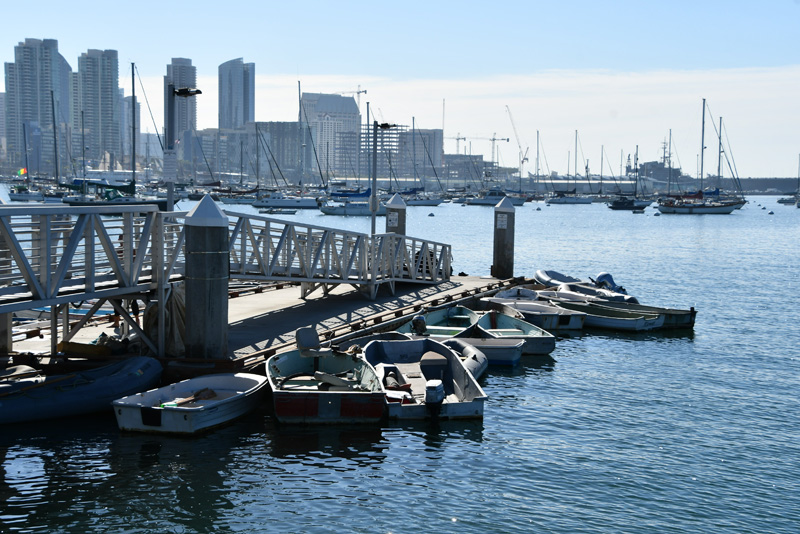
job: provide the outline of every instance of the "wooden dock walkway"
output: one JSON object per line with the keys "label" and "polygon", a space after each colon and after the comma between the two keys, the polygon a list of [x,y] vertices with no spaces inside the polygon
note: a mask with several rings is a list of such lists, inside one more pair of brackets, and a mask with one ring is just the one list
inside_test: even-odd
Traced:
{"label": "wooden dock walkway", "polygon": [[[375,329],[391,329],[391,323],[403,317],[407,318],[427,306],[436,307],[512,285],[511,280],[503,281],[488,277],[470,277],[454,276],[448,281],[433,285],[397,284],[394,295],[390,295],[388,291],[380,292],[375,300],[366,300],[358,290],[344,285],[336,288],[325,295],[301,298],[301,287],[296,284],[286,284],[278,288],[259,292],[244,290],[232,293],[229,303],[228,353],[213,364],[229,369],[254,367],[272,354],[294,348],[294,332],[302,326],[315,326],[323,340],[342,339]],[[15,353],[50,355],[49,337],[45,331],[42,337],[33,337],[14,342]],[[115,333],[113,323],[103,322],[83,327],[72,341],[79,343],[91,343],[103,333],[110,336]],[[174,368],[182,365],[202,367],[204,362],[195,360],[169,360]]]}

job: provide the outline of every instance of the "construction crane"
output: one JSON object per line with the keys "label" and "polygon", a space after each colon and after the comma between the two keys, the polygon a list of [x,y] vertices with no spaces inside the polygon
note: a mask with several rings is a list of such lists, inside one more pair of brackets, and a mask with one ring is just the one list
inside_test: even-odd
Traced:
{"label": "construction crane", "polygon": [[343,95],[351,95],[355,94],[357,98],[357,104],[360,114],[360,96],[362,93],[365,94],[367,93],[367,89],[361,90],[360,84],[357,90],[355,91],[351,91],[337,92],[332,94]]}
{"label": "construction crane", "polygon": [[457,148],[456,149],[456,154],[460,154],[460,140],[466,140],[466,138],[460,135],[462,134],[458,133],[457,133],[456,137],[446,137],[446,139],[455,139]]}
{"label": "construction crane", "polygon": [[519,150],[519,178],[521,183],[523,175],[523,171],[524,163],[528,161],[527,154],[530,147],[526,147],[524,154],[519,137],[509,106],[507,104],[506,107],[512,126],[518,146]]}
{"label": "construction crane", "polygon": [[495,149],[497,141],[503,141],[508,142],[511,140],[508,138],[497,138],[494,132],[491,138],[474,137],[470,139],[484,140],[488,140],[492,142],[491,162],[494,167],[495,164],[495,154],[496,150]]}

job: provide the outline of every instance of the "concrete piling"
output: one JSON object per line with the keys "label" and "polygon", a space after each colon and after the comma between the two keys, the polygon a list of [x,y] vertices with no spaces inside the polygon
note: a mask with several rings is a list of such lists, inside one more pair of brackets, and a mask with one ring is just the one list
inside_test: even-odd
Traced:
{"label": "concrete piling", "polygon": [[228,326],[229,239],[228,218],[207,194],[185,218],[186,236],[186,295],[185,299],[186,357],[193,358],[221,358],[227,356]]}
{"label": "concrete piling", "polygon": [[387,214],[386,219],[386,233],[394,233],[400,235],[406,235],[406,204],[400,195],[395,193],[391,199],[386,203]]}
{"label": "concrete piling", "polygon": [[508,198],[504,198],[494,207],[494,237],[493,264],[491,267],[491,275],[499,279],[513,278],[514,262],[514,243],[515,221],[515,209],[512,203]]}

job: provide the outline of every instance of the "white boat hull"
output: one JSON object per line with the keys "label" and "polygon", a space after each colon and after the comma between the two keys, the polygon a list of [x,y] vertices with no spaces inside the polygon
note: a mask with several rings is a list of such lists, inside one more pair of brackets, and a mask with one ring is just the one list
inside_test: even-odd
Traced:
{"label": "white boat hull", "polygon": [[[474,377],[465,367],[454,351],[441,343],[430,339],[416,339],[405,341],[372,341],[365,347],[364,356],[368,362],[374,366],[381,380],[391,372],[397,373],[400,384],[410,384],[410,391],[404,402],[387,402],[387,412],[389,419],[407,420],[483,418],[484,404],[487,397]],[[433,382],[439,382],[444,389],[444,398],[438,402],[432,403],[428,401],[428,387]],[[425,360],[430,352],[435,353],[436,370],[443,373],[434,377],[430,375],[430,367],[425,364]]]}
{"label": "white boat hull", "polygon": [[[175,384],[118,399],[112,403],[120,430],[154,433],[191,435],[207,431],[232,421],[254,410],[261,400],[261,395],[267,383],[266,376],[245,373],[222,373],[189,379]],[[175,400],[188,398],[207,387],[213,391],[214,396],[207,399],[202,398],[179,405]]]}

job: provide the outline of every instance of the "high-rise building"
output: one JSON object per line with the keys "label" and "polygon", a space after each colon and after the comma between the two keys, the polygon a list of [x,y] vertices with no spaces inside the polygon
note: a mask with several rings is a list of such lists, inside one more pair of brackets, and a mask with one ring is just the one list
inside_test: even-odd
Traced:
{"label": "high-rise building", "polygon": [[[167,90],[170,84],[176,89],[197,87],[196,67],[192,66],[192,60],[184,58],[172,58],[171,62],[167,67],[167,73],[164,78],[165,104],[164,108],[165,112],[164,122],[165,126],[169,123],[168,110],[166,103],[170,97]],[[178,97],[174,99],[174,127],[175,139],[166,140],[166,147],[175,146],[176,141],[182,138],[183,133],[187,131],[195,131],[197,124],[196,98],[190,97],[186,98]]]}
{"label": "high-rise building", "polygon": [[[54,172],[55,168],[55,137],[53,133],[53,115],[61,131],[65,129],[63,124],[70,115],[70,83],[71,67],[58,51],[57,39],[27,39],[16,46],[14,51],[15,61],[11,63],[5,62],[5,125],[9,165],[16,167],[25,166],[26,154],[30,166],[36,173]],[[32,131],[40,134],[33,138]],[[66,155],[59,150],[61,158]]]}
{"label": "high-rise building", "polygon": [[6,163],[6,138],[5,113],[5,93],[0,91],[0,163]]}
{"label": "high-rise building", "polygon": [[334,94],[302,93],[299,122],[305,125],[304,132],[313,132],[312,140],[317,156],[317,162],[304,162],[303,169],[306,173],[314,173],[320,171],[325,175],[336,173],[340,176],[353,176],[358,166],[358,153],[361,116],[354,98]]}
{"label": "high-rise building", "polygon": [[254,92],[255,63],[244,63],[242,58],[237,58],[221,64],[218,69],[219,97],[219,118],[218,125],[220,129],[234,129],[243,127],[247,122],[254,122]]}
{"label": "high-rise building", "polygon": [[78,73],[73,78],[73,91],[78,94],[74,99],[75,107],[73,111],[73,146],[78,148],[75,158],[81,158],[80,148],[84,147],[87,165],[94,167],[113,169],[122,157],[122,148],[120,134],[121,107],[119,96],[119,82],[118,55],[116,50],[102,50],[90,49],[78,58]]}

